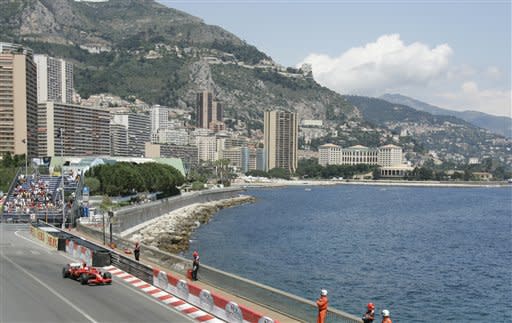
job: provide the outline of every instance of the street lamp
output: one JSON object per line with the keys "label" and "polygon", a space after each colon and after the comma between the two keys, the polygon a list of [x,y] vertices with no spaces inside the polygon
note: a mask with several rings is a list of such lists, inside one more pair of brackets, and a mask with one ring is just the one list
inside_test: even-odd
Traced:
{"label": "street lamp", "polygon": [[25,177],[27,181],[28,177],[27,179],[28,174],[28,170],[27,172],[28,166],[28,148],[27,141],[28,140],[24,139],[23,138],[22,143],[25,144],[26,151],[25,156]]}
{"label": "street lamp", "polygon": [[63,128],[59,128],[58,138],[59,137],[60,138],[61,152],[61,178],[62,198],[62,229],[64,229],[66,220],[65,215],[65,203],[64,182],[64,172],[63,165],[64,167],[63,152]]}

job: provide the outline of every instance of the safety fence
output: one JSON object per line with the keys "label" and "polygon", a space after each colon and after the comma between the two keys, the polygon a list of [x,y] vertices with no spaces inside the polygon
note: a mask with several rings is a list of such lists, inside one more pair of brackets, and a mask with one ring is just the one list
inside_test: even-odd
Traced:
{"label": "safety fence", "polygon": [[116,252],[111,252],[111,265],[112,265],[146,282],[153,283],[153,268],[136,261]]}
{"label": "safety fence", "polygon": [[[110,264],[144,281],[172,294],[197,307],[222,319],[235,323],[251,322],[256,323],[279,323],[278,321],[260,314],[245,306],[239,305],[225,297],[222,297],[208,290],[200,288],[194,284],[171,274],[166,273],[157,268],[154,268],[134,260],[114,250],[109,250],[110,258]],[[89,260],[88,255],[93,255],[91,249],[72,241],[80,237],[70,234],[73,238],[66,242],[67,245],[66,250],[81,250],[79,254],[74,254],[73,257],[94,265],[94,260]],[[87,241],[87,244],[93,245],[100,250],[102,247]],[[181,258],[181,261],[185,262],[185,259]]]}
{"label": "safety fence", "polygon": [[[204,282],[216,288],[227,292],[238,297],[243,298],[267,308],[273,311],[281,313],[297,321],[306,322],[316,322],[317,307],[315,303],[305,299],[268,286],[225,272],[219,270],[206,265],[202,264],[199,274],[199,279]],[[172,254],[150,246],[141,245],[141,255],[150,262],[158,264],[162,267],[184,275],[191,266],[191,260]],[[345,312],[336,309],[330,308],[327,314],[326,323],[347,323],[362,322],[360,318]],[[116,245],[118,249],[131,250],[133,247],[133,242],[113,235],[113,241]],[[103,233],[91,227],[79,225],[78,229],[91,236],[100,239]]]}

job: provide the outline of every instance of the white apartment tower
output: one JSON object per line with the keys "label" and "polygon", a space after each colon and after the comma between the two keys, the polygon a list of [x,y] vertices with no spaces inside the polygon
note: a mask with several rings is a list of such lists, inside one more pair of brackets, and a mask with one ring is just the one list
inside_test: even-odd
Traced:
{"label": "white apartment tower", "polygon": [[34,55],[34,60],[37,66],[37,99],[39,103],[49,101],[68,104],[72,103],[73,93],[73,65],[65,60],[51,57],[44,55]]}
{"label": "white apartment tower", "polygon": [[158,105],[156,105],[151,108],[150,119],[151,117],[151,130],[152,134],[156,133],[160,130],[165,130],[169,128],[169,108]]}

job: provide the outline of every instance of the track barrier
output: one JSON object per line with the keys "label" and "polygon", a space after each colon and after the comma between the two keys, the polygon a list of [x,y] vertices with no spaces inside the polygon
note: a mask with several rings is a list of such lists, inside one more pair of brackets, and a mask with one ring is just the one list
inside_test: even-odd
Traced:
{"label": "track barrier", "polygon": [[240,305],[206,289],[202,289],[195,285],[168,273],[155,268],[153,271],[153,285],[161,289],[177,296],[191,304],[203,310],[229,322],[238,323],[242,323],[246,322],[253,323],[278,323],[278,321],[262,315],[244,306]]}

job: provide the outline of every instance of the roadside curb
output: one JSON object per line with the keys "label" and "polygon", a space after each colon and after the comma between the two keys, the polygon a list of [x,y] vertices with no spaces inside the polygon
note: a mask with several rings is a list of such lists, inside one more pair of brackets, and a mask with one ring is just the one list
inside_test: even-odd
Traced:
{"label": "roadside curb", "polygon": [[165,291],[150,284],[145,282],[140,279],[113,266],[106,266],[102,268],[106,271],[139,289],[150,296],[169,306],[174,308],[180,312],[199,322],[208,323],[220,323],[224,321],[217,318],[180,299]]}

